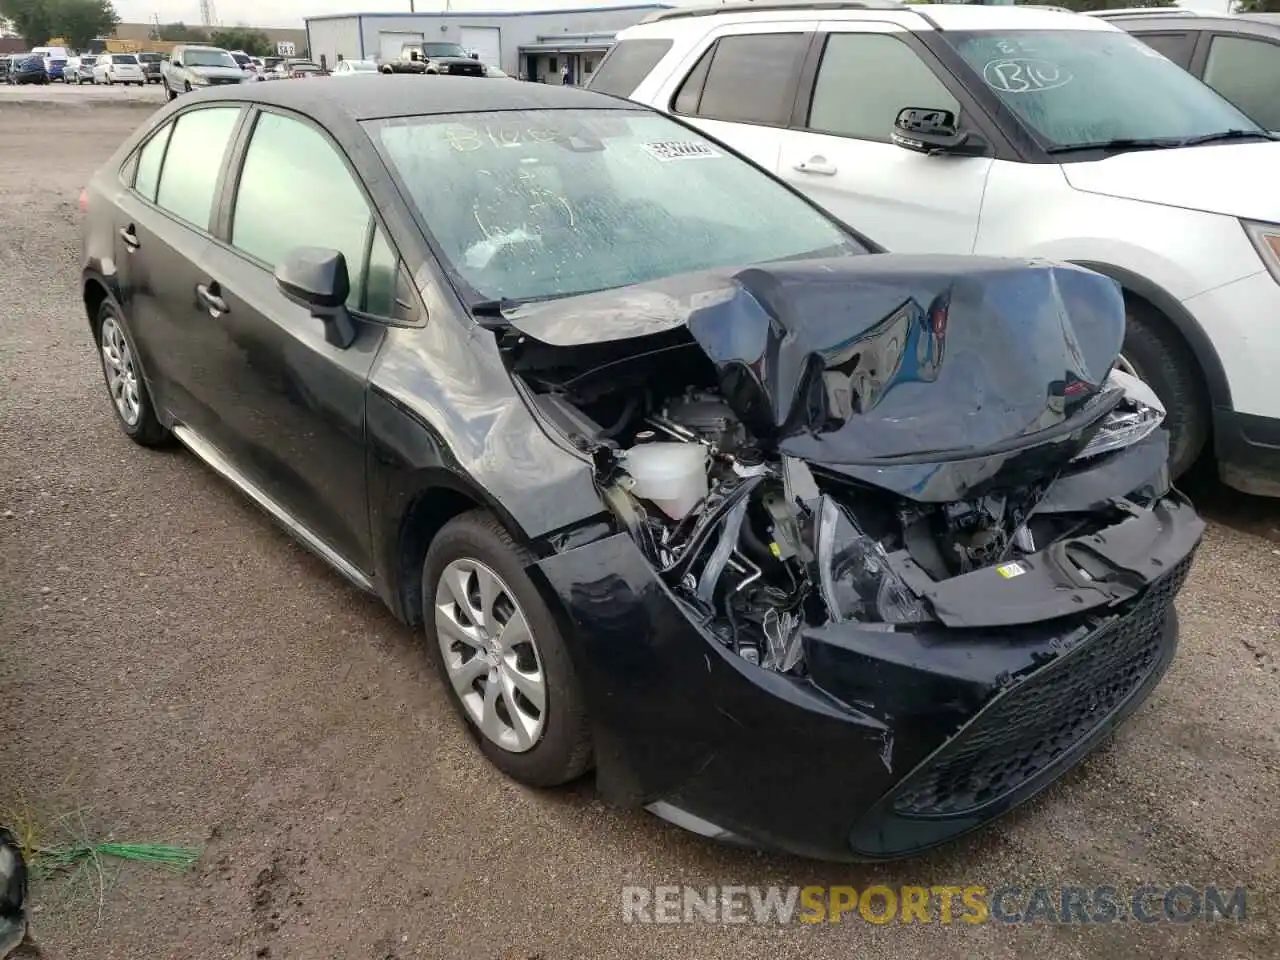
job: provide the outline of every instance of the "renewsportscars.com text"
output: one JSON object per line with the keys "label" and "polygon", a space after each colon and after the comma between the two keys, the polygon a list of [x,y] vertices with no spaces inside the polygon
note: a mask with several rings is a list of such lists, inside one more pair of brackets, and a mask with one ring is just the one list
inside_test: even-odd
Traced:
{"label": "renewsportscars.com text", "polygon": [[1059,887],[913,886],[894,887],[874,885],[859,889],[852,886],[763,887],[730,885],[705,887],[663,885],[622,887],[621,908],[623,923],[723,923],[780,925],[855,922],[873,923],[982,924],[993,922],[1032,924],[1180,923],[1246,920],[1247,892],[1244,887],[1140,886],[1135,888],[1063,886]]}

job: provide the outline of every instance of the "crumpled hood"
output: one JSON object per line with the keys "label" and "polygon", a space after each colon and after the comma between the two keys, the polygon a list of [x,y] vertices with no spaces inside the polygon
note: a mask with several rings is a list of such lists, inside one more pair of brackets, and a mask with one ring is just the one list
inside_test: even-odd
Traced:
{"label": "crumpled hood", "polygon": [[1098,161],[1062,164],[1062,169],[1069,184],[1080,191],[1262,221],[1280,222],[1280,188],[1274,172],[1280,169],[1280,142],[1259,141],[1124,153]]}
{"label": "crumpled hood", "polygon": [[755,438],[781,452],[920,500],[952,500],[982,484],[1007,482],[1013,461],[1022,480],[1055,473],[1076,454],[1108,404],[1101,390],[1121,347],[1124,330],[1123,300],[1117,283],[1089,270],[1041,261],[967,257],[881,254],[783,263],[679,276],[654,283],[524,307],[505,317],[518,331],[553,345],[597,343],[656,334],[684,325],[718,371],[720,391]]}

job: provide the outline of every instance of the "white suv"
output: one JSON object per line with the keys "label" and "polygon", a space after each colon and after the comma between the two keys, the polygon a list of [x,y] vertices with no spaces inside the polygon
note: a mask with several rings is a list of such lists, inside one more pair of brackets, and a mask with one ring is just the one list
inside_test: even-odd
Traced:
{"label": "white suv", "polygon": [[622,32],[590,83],[591,89],[637,100],[680,116],[783,178],[888,250],[1040,257],[1083,264],[1118,280],[1129,304],[1125,356],[1167,405],[1174,475],[1186,470],[1211,440],[1223,480],[1243,491],[1280,496],[1280,144],[1216,93],[1134,37],[1097,18],[1033,7],[763,1],[663,11]]}

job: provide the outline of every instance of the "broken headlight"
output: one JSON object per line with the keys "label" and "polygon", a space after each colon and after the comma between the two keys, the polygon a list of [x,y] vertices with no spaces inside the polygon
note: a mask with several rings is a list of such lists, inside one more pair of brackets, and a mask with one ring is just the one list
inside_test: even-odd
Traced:
{"label": "broken headlight", "polygon": [[1150,435],[1162,423],[1166,412],[1162,403],[1147,384],[1135,376],[1120,369],[1114,369],[1108,379],[1109,383],[1124,390],[1124,398],[1118,406],[1108,414],[1100,427],[1085,447],[1074,459],[1083,460],[1130,446]]}
{"label": "broken headlight", "polygon": [[816,557],[820,590],[832,622],[856,621],[901,624],[925,622],[932,619],[925,605],[891,569],[884,549],[878,542],[862,533],[843,508],[824,494],[817,508]]}

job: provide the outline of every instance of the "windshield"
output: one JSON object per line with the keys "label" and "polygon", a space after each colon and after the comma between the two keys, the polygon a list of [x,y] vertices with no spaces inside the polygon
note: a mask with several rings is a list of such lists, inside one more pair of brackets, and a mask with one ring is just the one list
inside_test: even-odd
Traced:
{"label": "windshield", "polygon": [[161,58],[160,54],[150,53],[138,54],[138,59],[142,62],[146,63],[149,62],[159,62]]}
{"label": "windshield", "polygon": [[250,58],[246,55],[242,54],[231,54],[232,57],[238,65],[242,66],[250,62]]}
{"label": "windshield", "polygon": [[239,70],[237,63],[227,52],[219,50],[207,50],[187,49],[183,55],[183,62],[186,67],[225,67]]}
{"label": "windshield", "polygon": [[137,64],[138,61],[134,55],[124,54],[116,54],[111,57],[112,64]]}
{"label": "windshield", "polygon": [[1238,129],[1263,134],[1259,127],[1210,88],[1130,34],[1111,30],[1035,31],[941,32],[988,88],[1048,148],[1067,148],[1116,140],[1185,140]]}
{"label": "windshield", "polygon": [[453,274],[484,299],[542,299],[641,283],[687,272],[790,258],[851,255],[867,251],[834,223],[770,177],[667,118],[651,113],[614,110],[530,110],[392,119],[367,124]]}
{"label": "windshield", "polygon": [[452,57],[467,58],[468,54],[462,46],[456,43],[438,42],[423,43],[423,51],[428,58]]}

